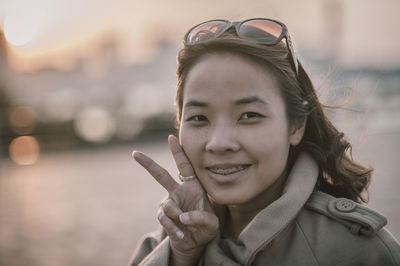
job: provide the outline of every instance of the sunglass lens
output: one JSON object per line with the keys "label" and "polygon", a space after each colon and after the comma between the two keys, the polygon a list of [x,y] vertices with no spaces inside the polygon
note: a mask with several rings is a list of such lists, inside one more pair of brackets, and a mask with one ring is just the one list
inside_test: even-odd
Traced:
{"label": "sunglass lens", "polygon": [[224,21],[209,21],[211,22],[206,22],[197,26],[191,30],[188,34],[186,38],[186,42],[189,43],[197,43],[206,41],[216,37],[223,32],[228,22]]}
{"label": "sunglass lens", "polygon": [[270,44],[276,44],[283,30],[282,26],[275,22],[267,20],[249,20],[241,24],[239,30],[238,34],[243,38],[254,40],[261,43]]}

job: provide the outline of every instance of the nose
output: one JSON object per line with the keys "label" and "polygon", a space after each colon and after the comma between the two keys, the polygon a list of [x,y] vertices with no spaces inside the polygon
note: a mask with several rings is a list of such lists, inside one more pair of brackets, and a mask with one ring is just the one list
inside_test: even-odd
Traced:
{"label": "nose", "polygon": [[235,135],[236,134],[234,129],[225,125],[216,125],[213,129],[209,131],[208,138],[205,148],[207,152],[218,153],[231,152],[235,152],[240,149],[240,145]]}

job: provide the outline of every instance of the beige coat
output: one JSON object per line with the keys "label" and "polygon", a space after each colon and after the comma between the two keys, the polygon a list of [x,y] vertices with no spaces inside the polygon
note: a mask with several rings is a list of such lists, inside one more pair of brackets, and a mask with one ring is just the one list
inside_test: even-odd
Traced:
{"label": "beige coat", "polygon": [[[261,211],[240,234],[238,239],[217,238],[209,243],[198,265],[343,265],[400,265],[400,245],[383,227],[386,223],[386,219],[377,213],[359,204],[347,199],[339,199],[318,191],[313,191],[315,186],[318,174],[318,168],[314,161],[306,154],[299,157],[290,174],[281,197]],[[170,248],[168,237],[163,230],[146,235],[135,251],[130,265],[168,265]]]}

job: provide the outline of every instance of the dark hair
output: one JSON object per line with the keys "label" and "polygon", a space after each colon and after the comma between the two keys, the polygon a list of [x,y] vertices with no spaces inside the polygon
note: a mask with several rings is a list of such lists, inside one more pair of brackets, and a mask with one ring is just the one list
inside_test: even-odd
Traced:
{"label": "dark hair", "polygon": [[195,45],[186,45],[179,51],[177,74],[178,80],[176,100],[177,108],[177,124],[179,128],[182,114],[183,94],[186,78],[191,68],[203,55],[217,53],[230,53],[242,56],[251,60],[270,71],[275,75],[285,102],[288,119],[291,124],[302,126],[306,119],[305,133],[299,145],[290,147],[288,162],[288,167],[292,166],[299,153],[307,152],[312,156],[319,166],[320,172],[317,184],[317,188],[336,197],[344,197],[359,202],[368,200],[367,188],[370,182],[372,168],[365,167],[353,161],[351,154],[351,145],[345,138],[343,133],[337,130],[324,113],[323,108],[317,97],[313,84],[299,61],[299,73],[297,77],[288,56],[288,51],[284,43],[272,46],[268,46],[241,39],[234,32],[230,31],[215,39]]}

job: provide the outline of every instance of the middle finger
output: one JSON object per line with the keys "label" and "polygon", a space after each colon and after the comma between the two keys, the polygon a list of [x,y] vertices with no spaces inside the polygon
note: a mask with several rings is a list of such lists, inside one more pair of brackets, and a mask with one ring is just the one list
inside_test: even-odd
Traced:
{"label": "middle finger", "polygon": [[178,140],[175,136],[171,135],[168,138],[168,142],[173,156],[180,174],[184,177],[194,176],[195,174],[194,170],[191,164],[184,151],[180,145]]}

